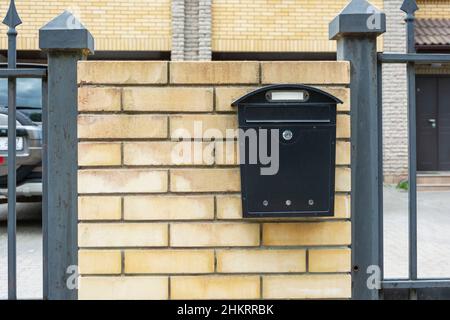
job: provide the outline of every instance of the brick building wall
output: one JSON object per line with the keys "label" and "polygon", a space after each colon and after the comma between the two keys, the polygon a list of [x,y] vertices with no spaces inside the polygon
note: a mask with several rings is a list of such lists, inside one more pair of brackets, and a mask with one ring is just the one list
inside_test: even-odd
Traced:
{"label": "brick building wall", "polygon": [[[250,0],[246,1],[226,0],[214,0],[212,6],[212,51],[277,52],[331,52],[336,50],[336,43],[328,40],[328,25],[337,14],[348,4],[348,0],[332,0],[322,1],[300,0]],[[379,8],[383,8],[383,0],[374,0],[370,2]]]}
{"label": "brick building wall", "polygon": [[[17,1],[17,8],[24,23],[19,27],[18,50],[38,50],[38,29],[66,9],[74,13],[92,33],[96,40],[96,49],[100,51],[170,51],[173,46],[175,60],[180,60],[181,52],[194,60],[206,60],[211,58],[211,46],[213,51],[314,52],[328,52],[335,51],[335,43],[328,41],[328,24],[348,2],[348,0],[313,1],[309,0],[247,0],[243,1],[229,0],[107,0],[50,0],[38,3],[30,0]],[[0,3],[0,12],[7,12],[8,1]],[[382,0],[372,0],[373,4],[380,8],[384,7]],[[1,37],[0,48],[7,48],[6,37]]]}
{"label": "brick building wall", "polygon": [[[350,148],[349,64],[345,62],[119,62],[92,62],[79,63],[79,117],[78,121],[79,143],[79,233],[80,299],[254,299],[351,298]],[[339,105],[337,125],[336,216],[332,218],[292,219],[242,219],[240,196],[240,172],[237,163],[236,148],[224,149],[224,140],[218,137],[220,132],[237,127],[236,111],[230,105],[234,99],[260,86],[275,83],[307,83],[318,86],[343,100],[345,104]],[[215,128],[217,140],[207,140],[197,137],[188,148],[199,147],[204,156],[200,161],[175,162],[171,154],[180,143],[178,138],[192,134],[194,121],[202,121],[203,130]],[[185,129],[181,136],[176,129]]]}
{"label": "brick building wall", "polygon": [[[23,24],[18,27],[19,36],[17,40],[19,50],[38,50],[38,29],[65,10],[69,10],[76,15],[95,37],[96,50],[118,50],[127,51],[131,50],[142,51],[171,51],[171,0],[50,0],[44,1],[23,0],[15,2]],[[2,1],[0,5],[0,12],[7,12],[9,1]],[[7,48],[7,36],[0,38],[0,48]],[[7,27],[2,25],[1,33],[6,33]]]}
{"label": "brick building wall", "polygon": [[420,9],[416,15],[419,18],[450,18],[450,0],[418,0],[417,2]]}
{"label": "brick building wall", "polygon": [[438,67],[434,67],[429,65],[420,65],[416,67],[416,74],[427,75],[450,75],[450,64],[442,64],[444,65]]}

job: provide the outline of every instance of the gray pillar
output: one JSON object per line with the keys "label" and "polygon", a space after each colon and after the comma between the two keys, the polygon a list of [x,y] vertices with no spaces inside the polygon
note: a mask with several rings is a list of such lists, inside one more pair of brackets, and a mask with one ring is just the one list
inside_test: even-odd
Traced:
{"label": "gray pillar", "polygon": [[199,55],[198,59],[202,61],[207,61],[212,60],[212,0],[199,0]]}
{"label": "gray pillar", "polygon": [[172,40],[171,61],[183,61],[184,59],[185,35],[184,37],[185,31],[185,25],[184,21],[185,13],[185,9],[184,0],[172,0]]}
{"label": "gray pillar", "polygon": [[94,41],[92,35],[70,12],[66,11],[41,28],[39,34],[40,48],[48,52],[48,102],[43,111],[44,156],[43,163],[43,200],[44,206],[43,215],[44,237],[44,299],[77,299],[76,280],[77,276],[76,272],[78,263],[77,225],[78,221],[77,202],[77,84],[77,62],[94,51]]}
{"label": "gray pillar", "polygon": [[384,14],[377,10],[365,0],[353,0],[348,5],[330,24],[330,39],[337,40],[337,59],[351,62],[351,105],[352,181],[352,270],[353,291],[352,295],[354,299],[378,299],[379,290],[375,288],[368,288],[367,281],[370,275],[368,271],[370,266],[380,266],[379,230],[379,210],[381,202],[379,191],[379,156],[381,151],[379,144],[379,133],[377,75],[377,37],[386,31],[386,19]]}
{"label": "gray pillar", "polygon": [[211,48],[212,24],[211,12],[212,0],[172,0],[172,45],[171,60],[176,61],[180,61],[187,60],[191,61],[204,60],[211,60],[212,55]]}

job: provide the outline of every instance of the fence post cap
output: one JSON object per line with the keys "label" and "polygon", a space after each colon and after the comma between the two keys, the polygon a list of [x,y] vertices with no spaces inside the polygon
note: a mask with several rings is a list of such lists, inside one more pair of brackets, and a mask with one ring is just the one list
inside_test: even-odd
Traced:
{"label": "fence post cap", "polygon": [[70,11],[65,11],[42,27],[39,31],[39,47],[43,50],[56,50],[79,51],[84,51],[90,54],[94,54],[94,39],[92,35],[76,17]]}
{"label": "fence post cap", "polygon": [[329,25],[329,40],[336,40],[341,37],[346,35],[355,36],[359,36],[363,35],[377,37],[385,32],[386,32],[386,15],[381,11],[365,0],[352,0],[332,21]]}

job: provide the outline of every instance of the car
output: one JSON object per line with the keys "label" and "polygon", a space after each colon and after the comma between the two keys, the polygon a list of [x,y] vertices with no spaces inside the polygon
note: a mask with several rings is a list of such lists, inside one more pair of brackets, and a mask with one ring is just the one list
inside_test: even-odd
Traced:
{"label": "car", "polygon": [[[17,80],[17,108],[17,127],[16,131],[17,137],[17,164],[16,168],[17,182],[17,202],[37,202],[42,201],[42,79],[30,78],[21,78]],[[8,90],[7,79],[0,79],[0,192],[1,202],[7,202],[8,154]],[[29,67],[31,66],[22,64],[18,67]],[[44,64],[38,67],[45,68]]]}

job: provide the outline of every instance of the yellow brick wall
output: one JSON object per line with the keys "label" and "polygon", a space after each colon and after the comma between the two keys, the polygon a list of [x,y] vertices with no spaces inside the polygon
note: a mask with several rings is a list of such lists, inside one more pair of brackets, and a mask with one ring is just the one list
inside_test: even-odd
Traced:
{"label": "yellow brick wall", "polygon": [[[328,24],[346,4],[349,0],[248,0],[244,1],[230,0],[212,0],[212,51],[308,51],[312,52],[325,51],[335,51],[335,42],[328,41]],[[29,0],[17,1],[17,8],[24,23],[19,27],[18,50],[38,50],[38,29],[65,9],[69,10],[76,14],[95,37],[97,50],[152,51],[169,51],[171,47],[171,0],[51,0],[40,2]],[[0,30],[4,36],[0,37],[0,49],[7,49],[6,28],[4,25]],[[3,1],[0,5],[0,12],[7,12],[8,1]],[[373,4],[382,7],[382,0],[372,0]],[[444,2],[448,4],[448,0],[430,2]]]}
{"label": "yellow brick wall", "polygon": [[450,19],[450,0],[418,0],[417,3],[420,9],[415,15],[419,18],[445,18]]}
{"label": "yellow brick wall", "polygon": [[441,66],[437,67],[433,67],[429,65],[417,65],[415,69],[417,74],[422,74],[422,75],[426,74],[433,75],[450,75],[450,64],[444,64]]}
{"label": "yellow brick wall", "polygon": [[[330,0],[324,1],[302,0],[249,0],[245,1],[227,0],[213,0],[212,11],[213,21],[212,26],[212,43],[213,51],[256,51],[291,52],[295,51],[306,52],[327,52],[336,50],[336,45],[334,41],[328,41],[328,25],[337,14],[348,4],[348,0]],[[383,8],[383,0],[372,0],[371,3],[379,8]]]}
{"label": "yellow brick wall", "polygon": [[[18,44],[18,50],[38,50],[38,31],[41,27],[66,9],[75,14],[91,32],[95,36],[96,50],[128,50],[169,51],[171,47],[171,0],[50,0],[44,1],[23,0],[15,2],[23,24],[17,28],[19,33]],[[2,1],[0,5],[0,11],[3,15],[8,9],[9,1]],[[7,48],[7,35],[0,37],[0,45],[1,49]],[[1,30],[3,36],[8,29],[2,25]]]}
{"label": "yellow brick wall", "polygon": [[[256,299],[351,298],[350,147],[349,63],[343,62],[190,62],[100,62],[90,61],[79,64],[79,195],[79,232],[80,299]],[[171,153],[179,143],[176,129],[185,128],[190,133],[194,121],[203,121],[203,129],[216,128],[220,132],[238,127],[236,111],[230,105],[234,99],[260,86],[281,82],[314,84],[343,100],[338,110],[336,188],[336,216],[332,218],[258,219],[243,219],[241,211],[240,175],[235,148],[225,149],[223,140],[195,140],[191,148],[200,148],[204,154],[202,161],[174,162]],[[222,156],[228,152],[227,162]]]}

